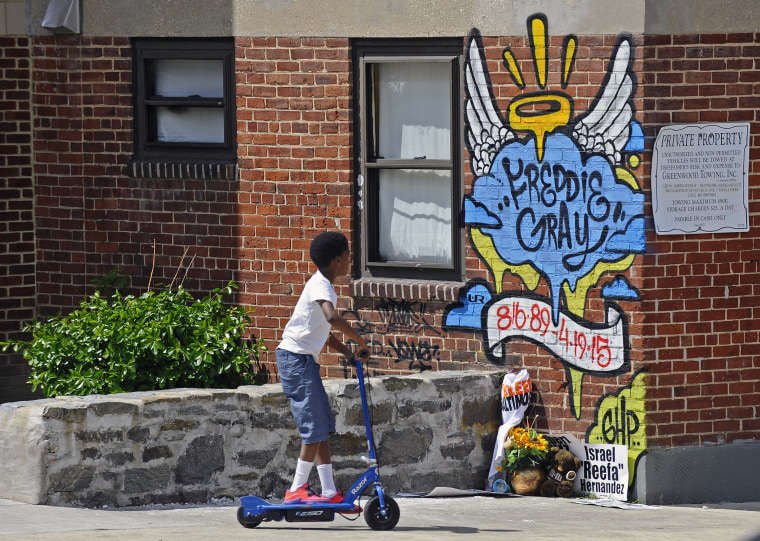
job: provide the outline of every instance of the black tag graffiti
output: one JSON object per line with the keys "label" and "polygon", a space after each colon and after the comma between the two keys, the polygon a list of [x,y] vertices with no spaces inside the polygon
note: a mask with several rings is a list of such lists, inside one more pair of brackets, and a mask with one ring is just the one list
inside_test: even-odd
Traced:
{"label": "black tag graffiti", "polygon": [[[403,300],[381,299],[375,306],[379,319],[378,323],[363,320],[358,310],[343,311],[343,318],[355,321],[354,326],[361,335],[379,335],[384,338],[380,340],[374,339],[366,340],[373,356],[380,355],[393,358],[394,363],[408,363],[408,369],[423,371],[432,369],[431,362],[439,360],[440,348],[423,338],[418,339],[412,338],[408,335],[418,335],[424,331],[440,336],[441,332],[427,320],[427,304]],[[406,337],[389,336],[406,333]]]}

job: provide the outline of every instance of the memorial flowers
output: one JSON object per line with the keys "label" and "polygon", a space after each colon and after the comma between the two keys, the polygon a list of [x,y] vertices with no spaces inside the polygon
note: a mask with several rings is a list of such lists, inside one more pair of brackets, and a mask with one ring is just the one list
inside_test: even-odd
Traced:
{"label": "memorial flowers", "polygon": [[505,457],[500,466],[496,468],[499,471],[505,471],[512,472],[518,469],[535,466],[540,466],[545,462],[548,451],[548,441],[532,427],[528,426],[526,427],[514,427],[509,431],[508,436],[504,444],[505,453]]}

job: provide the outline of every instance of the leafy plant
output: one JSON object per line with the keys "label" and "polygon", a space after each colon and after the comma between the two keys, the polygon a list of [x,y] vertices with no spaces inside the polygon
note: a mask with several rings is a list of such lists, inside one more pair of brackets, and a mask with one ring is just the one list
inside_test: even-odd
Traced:
{"label": "leafy plant", "polygon": [[548,451],[548,441],[532,427],[512,427],[509,432],[507,439],[504,444],[504,448],[506,452],[505,458],[496,470],[512,472],[517,469],[537,465],[541,465],[546,459]]}
{"label": "leafy plant", "polygon": [[98,292],[82,300],[80,309],[66,316],[53,317],[46,321],[28,324],[24,330],[33,334],[30,341],[12,340],[0,344],[5,352],[11,345],[15,351],[22,350],[31,367],[29,382],[35,391],[39,385],[45,396],[103,394],[184,387],[227,388],[256,383],[253,362],[258,360],[259,352],[267,350],[262,341],[242,338],[250,323],[250,310],[225,306],[222,296],[231,294],[236,285],[231,281],[226,287],[214,290],[210,296],[197,301],[181,286],[174,288],[169,286],[159,292],[149,291],[140,296],[122,296],[117,287],[111,297],[105,298]]}
{"label": "leafy plant", "polygon": [[117,294],[124,296],[133,294],[132,293],[128,286],[129,278],[120,273],[120,269],[117,267],[112,269],[99,278],[93,280],[90,282],[96,286],[96,291],[102,296],[107,297],[111,297]]}

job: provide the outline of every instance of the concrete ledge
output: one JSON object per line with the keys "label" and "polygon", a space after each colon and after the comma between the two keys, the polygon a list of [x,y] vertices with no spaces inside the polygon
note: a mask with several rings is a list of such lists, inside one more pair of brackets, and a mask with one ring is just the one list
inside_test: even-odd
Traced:
{"label": "concrete ledge", "polygon": [[729,502],[754,502],[760,500],[760,467],[760,441],[720,445],[663,449],[648,451],[641,459],[637,467],[637,474],[632,497],[646,503],[660,505]]}
{"label": "concrete ledge", "polygon": [[[185,389],[103,396],[66,397],[0,405],[0,498],[47,505],[121,506],[157,503],[206,502],[211,498],[282,494],[290,483],[301,443],[280,384],[225,390]],[[374,377],[370,379],[375,437],[384,485],[392,492],[430,490],[436,486],[483,487],[488,472],[496,431],[501,423],[497,372],[437,372],[403,377]],[[325,385],[336,415],[337,433],[331,441],[337,486],[347,488],[365,467],[358,457],[367,451],[357,380],[325,380]],[[312,484],[320,485],[314,468]]]}

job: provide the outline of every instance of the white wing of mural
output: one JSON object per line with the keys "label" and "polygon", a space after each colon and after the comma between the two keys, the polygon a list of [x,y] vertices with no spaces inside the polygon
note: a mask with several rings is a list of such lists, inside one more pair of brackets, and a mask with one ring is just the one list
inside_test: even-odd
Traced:
{"label": "white wing of mural", "polygon": [[494,107],[494,101],[487,82],[487,68],[481,56],[480,49],[475,39],[471,39],[468,51],[468,60],[465,67],[465,78],[467,90],[467,96],[465,104],[466,124],[466,129],[469,146],[471,150],[471,163],[473,172],[477,177],[489,172],[495,156],[504,145],[516,138],[515,134],[508,128],[503,118]]}
{"label": "white wing of mural", "polygon": [[622,40],[608,69],[607,80],[591,109],[577,121],[573,130],[573,137],[582,149],[590,153],[602,153],[609,157],[613,163],[620,163],[621,153],[629,141],[633,114],[632,99],[634,84],[629,70],[631,50],[630,40]]}

